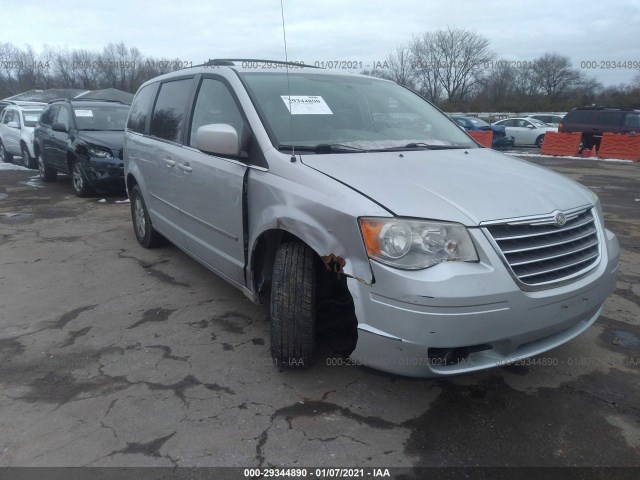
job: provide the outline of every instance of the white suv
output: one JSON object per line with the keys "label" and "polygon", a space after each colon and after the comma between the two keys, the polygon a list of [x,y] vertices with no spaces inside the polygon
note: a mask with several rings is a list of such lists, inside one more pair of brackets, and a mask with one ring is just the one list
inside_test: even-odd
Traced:
{"label": "white suv", "polygon": [[37,168],[33,146],[34,128],[38,121],[40,115],[44,109],[44,105],[33,104],[28,106],[12,105],[8,106],[4,109],[0,118],[0,160],[4,162],[12,162],[14,156],[18,156],[22,157],[22,164],[28,168]]}

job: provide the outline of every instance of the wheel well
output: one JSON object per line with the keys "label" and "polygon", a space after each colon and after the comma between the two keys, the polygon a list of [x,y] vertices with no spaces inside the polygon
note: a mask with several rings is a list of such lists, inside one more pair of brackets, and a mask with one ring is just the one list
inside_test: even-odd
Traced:
{"label": "wheel well", "polygon": [[127,192],[131,192],[134,186],[138,184],[137,180],[135,178],[132,174],[128,174],[126,180],[126,184]]}
{"label": "wheel well", "polygon": [[[316,291],[318,308],[317,312],[317,331],[323,339],[324,345],[331,345],[331,350],[335,353],[348,356],[354,350],[357,340],[357,321],[353,300],[347,285],[347,277],[341,273],[341,265],[336,257],[332,256],[322,257],[312,249],[315,255],[317,276]],[[284,230],[272,229],[262,233],[255,245],[250,266],[253,280],[253,290],[262,304],[269,304],[274,263],[277,250],[282,243],[289,242],[295,242],[306,243],[298,237]]]}
{"label": "wheel well", "polygon": [[77,159],[76,155],[74,155],[71,151],[67,151],[66,156],[66,161],[69,172],[71,172],[73,164]]}

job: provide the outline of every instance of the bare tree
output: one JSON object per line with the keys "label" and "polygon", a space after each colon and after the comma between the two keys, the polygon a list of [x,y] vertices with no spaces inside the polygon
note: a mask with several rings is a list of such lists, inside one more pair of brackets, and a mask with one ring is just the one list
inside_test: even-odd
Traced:
{"label": "bare tree", "polygon": [[468,30],[448,27],[447,29],[437,31],[434,37],[433,47],[439,60],[439,80],[446,93],[449,103],[464,101],[481,80],[485,68],[495,56],[489,49],[489,40],[485,37]]}
{"label": "bare tree", "polygon": [[571,63],[568,57],[560,55],[556,53],[547,53],[533,62],[533,73],[538,82],[542,93],[552,98],[559,98],[569,93],[582,79],[579,71],[571,67]]}
{"label": "bare tree", "polygon": [[439,75],[438,62],[436,51],[433,47],[434,39],[433,41],[434,33],[426,32],[420,37],[414,37],[410,45],[412,68],[419,93],[430,101],[435,102],[439,101],[442,96],[443,89],[439,80]]}
{"label": "bare tree", "polygon": [[387,57],[388,73],[388,78],[401,85],[403,85],[413,89],[415,88],[415,82],[414,80],[415,74],[412,63],[412,55],[410,47],[406,44],[402,44],[396,48],[395,52],[390,53]]}
{"label": "bare tree", "polygon": [[416,76],[419,80],[420,86],[428,98],[435,101],[442,91],[449,105],[465,101],[481,83],[485,70],[495,55],[489,50],[489,41],[486,37],[465,29],[449,27],[445,29],[425,33],[421,38],[414,38],[411,49],[414,56],[414,64],[416,68]]}
{"label": "bare tree", "polygon": [[495,105],[495,109],[501,109],[503,104],[515,94],[516,79],[518,76],[517,68],[508,61],[504,60],[499,60],[493,64],[494,68],[489,70],[484,82],[484,92],[488,101],[493,105]]}

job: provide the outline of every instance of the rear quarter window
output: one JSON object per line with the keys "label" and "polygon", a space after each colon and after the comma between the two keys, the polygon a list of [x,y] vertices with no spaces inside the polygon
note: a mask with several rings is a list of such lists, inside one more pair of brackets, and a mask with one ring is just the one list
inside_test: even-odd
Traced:
{"label": "rear quarter window", "polygon": [[151,108],[151,105],[154,99],[157,86],[157,82],[146,86],[139,90],[132,103],[127,123],[127,129],[139,133],[145,133],[147,118]]}
{"label": "rear quarter window", "polygon": [[171,81],[162,84],[160,89],[151,119],[150,134],[159,138],[180,143],[184,132],[185,117],[193,84],[193,78]]}
{"label": "rear quarter window", "polygon": [[631,127],[640,128],[640,112],[636,113],[628,113],[625,115],[624,126],[629,127]]}

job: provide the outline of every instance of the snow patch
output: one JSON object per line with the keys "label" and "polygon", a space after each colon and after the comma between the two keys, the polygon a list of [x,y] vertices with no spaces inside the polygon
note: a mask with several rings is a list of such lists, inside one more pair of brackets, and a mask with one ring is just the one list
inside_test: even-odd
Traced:
{"label": "snow patch", "polygon": [[30,169],[26,168],[26,167],[10,163],[8,163],[0,162],[0,170],[17,170],[30,171]]}

